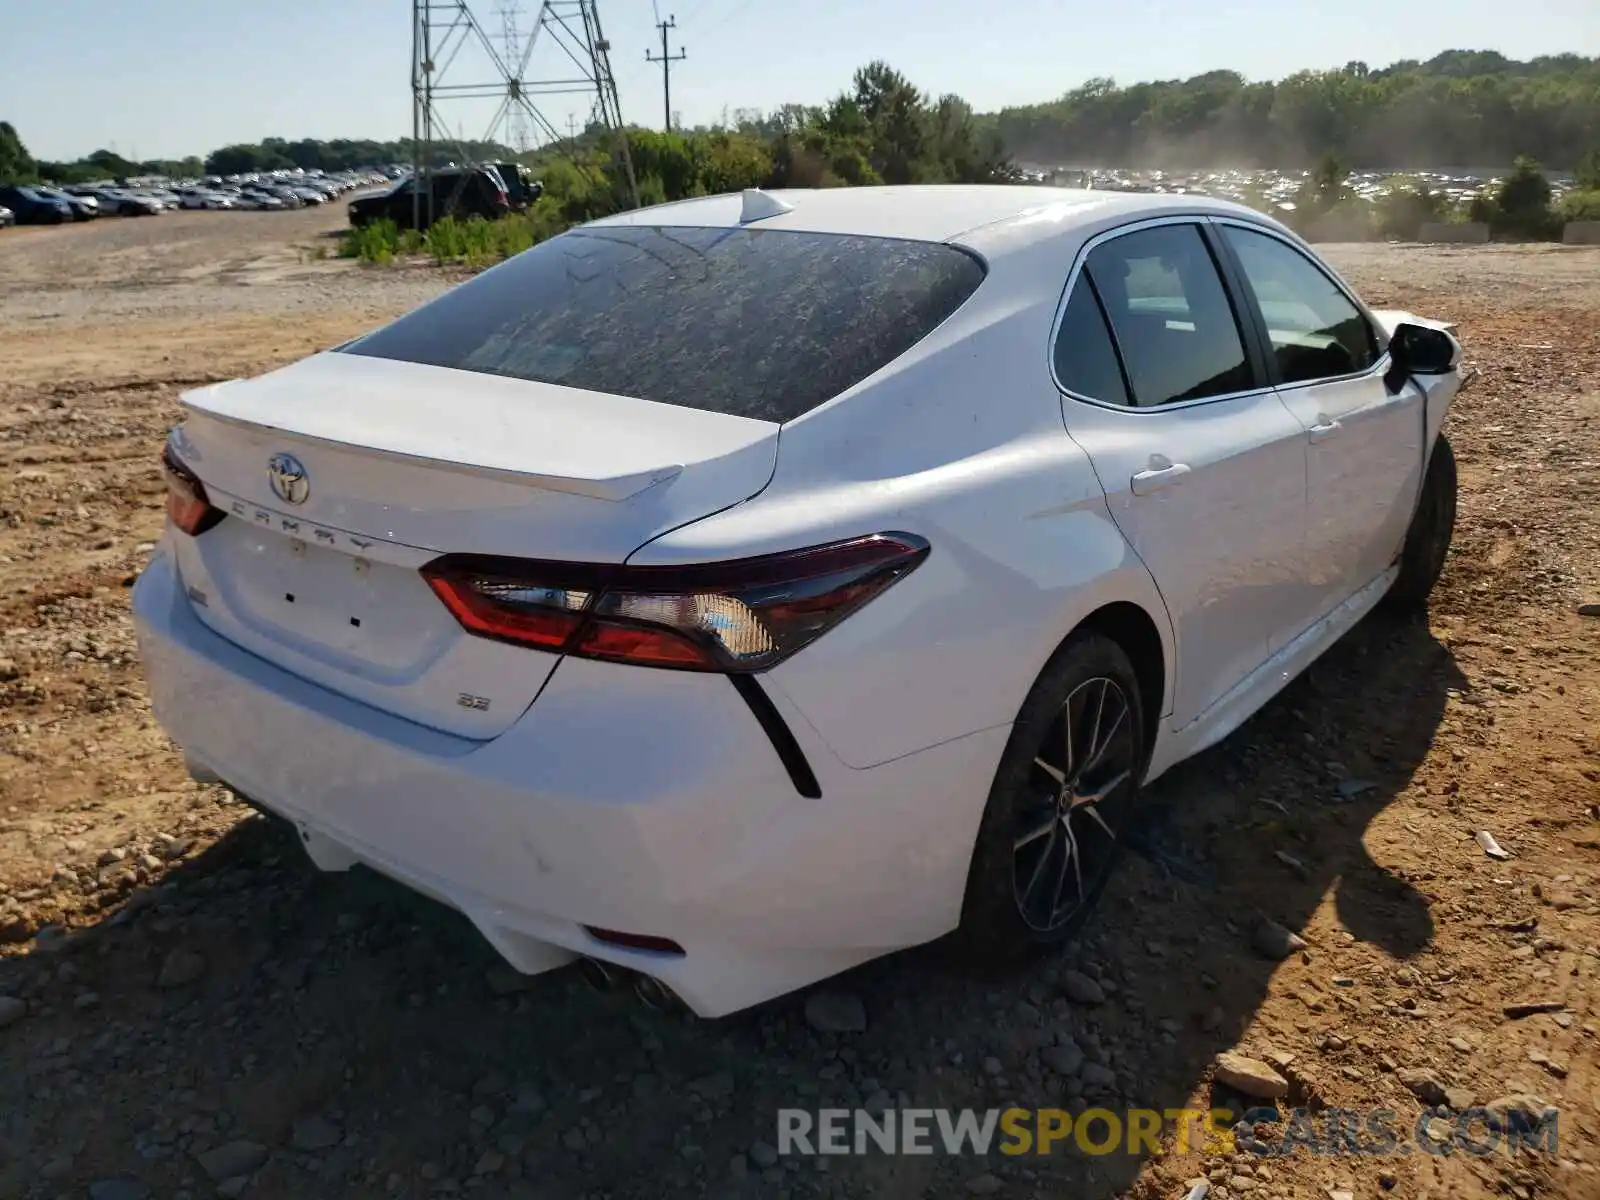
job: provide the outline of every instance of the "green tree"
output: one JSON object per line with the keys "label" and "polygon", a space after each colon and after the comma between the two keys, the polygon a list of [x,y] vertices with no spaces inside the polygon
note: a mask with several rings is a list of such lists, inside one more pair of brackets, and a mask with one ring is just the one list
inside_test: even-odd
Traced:
{"label": "green tree", "polygon": [[0,121],[0,182],[22,183],[31,182],[37,179],[37,166],[14,127],[8,122]]}
{"label": "green tree", "polygon": [[1523,151],[1554,164],[1574,164],[1592,147],[1600,121],[1600,58],[1567,53],[1518,63],[1493,52],[1449,51],[1425,63],[1407,59],[1378,69],[1356,61],[1334,70],[1301,72],[1276,82],[1248,82],[1233,72],[1215,71],[1184,80],[1155,81],[1120,87],[1110,79],[1094,79],[1051,102],[1003,110],[992,118],[996,132],[1013,154],[1075,166],[1302,167],[1331,152],[1362,168],[1506,163]]}
{"label": "green tree", "polygon": [[1529,237],[1544,237],[1553,232],[1554,218],[1550,207],[1552,189],[1537,160],[1525,155],[1517,158],[1512,172],[1501,184],[1494,197],[1494,222],[1497,232]]}
{"label": "green tree", "polygon": [[1351,172],[1349,166],[1335,154],[1329,153],[1320,158],[1298,190],[1296,198],[1297,211],[1313,217],[1324,215],[1352,197],[1347,181]]}
{"label": "green tree", "polygon": [[1580,190],[1600,190],[1600,146],[1589,150],[1578,162],[1575,169],[1575,183]]}

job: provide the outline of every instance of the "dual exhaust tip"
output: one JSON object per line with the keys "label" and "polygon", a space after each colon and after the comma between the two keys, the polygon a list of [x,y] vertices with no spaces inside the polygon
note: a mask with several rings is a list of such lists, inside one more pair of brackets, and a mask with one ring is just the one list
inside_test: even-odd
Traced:
{"label": "dual exhaust tip", "polygon": [[630,986],[637,999],[646,1007],[654,1011],[667,1011],[680,1007],[682,1002],[670,986],[655,977],[584,955],[579,961],[579,970],[585,981],[596,991],[613,991],[625,985]]}

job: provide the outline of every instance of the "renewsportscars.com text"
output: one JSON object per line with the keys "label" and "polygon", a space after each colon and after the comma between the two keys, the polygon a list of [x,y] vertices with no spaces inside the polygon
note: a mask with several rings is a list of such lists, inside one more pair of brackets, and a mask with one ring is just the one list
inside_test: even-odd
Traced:
{"label": "renewsportscars.com text", "polygon": [[1143,1155],[1156,1152],[1165,1134],[1172,1133],[1179,1153],[1194,1149],[1210,1154],[1250,1153],[1275,1158],[1298,1152],[1329,1156],[1486,1155],[1528,1152],[1556,1153],[1559,1114],[1551,1107],[1536,1115],[1516,1110],[1499,1114],[1475,1107],[1444,1117],[1425,1109],[1413,1122],[1389,1109],[1254,1109],[1241,1115],[1226,1109],[1088,1109],[1076,1116],[1064,1108],[1012,1109],[890,1109],[875,1113],[859,1109],[779,1109],[777,1147],[781,1155],[941,1154],[983,1156],[994,1150],[1006,1155],[1067,1153]]}

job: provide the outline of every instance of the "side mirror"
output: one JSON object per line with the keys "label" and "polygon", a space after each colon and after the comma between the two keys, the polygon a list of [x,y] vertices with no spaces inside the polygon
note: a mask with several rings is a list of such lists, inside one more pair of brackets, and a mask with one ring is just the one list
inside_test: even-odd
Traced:
{"label": "side mirror", "polygon": [[1454,368],[1456,362],[1458,346],[1454,338],[1443,330],[1410,323],[1401,323],[1396,327],[1389,346],[1391,358],[1407,374],[1443,374]]}
{"label": "side mirror", "polygon": [[1396,327],[1389,344],[1391,366],[1384,379],[1390,392],[1397,393],[1412,376],[1445,374],[1456,367],[1459,357],[1459,345],[1453,336],[1442,330],[1403,321]]}

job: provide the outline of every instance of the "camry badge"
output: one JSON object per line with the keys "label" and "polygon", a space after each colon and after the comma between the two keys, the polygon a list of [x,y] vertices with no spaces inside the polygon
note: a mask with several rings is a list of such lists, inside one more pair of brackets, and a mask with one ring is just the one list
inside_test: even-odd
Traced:
{"label": "camry badge", "polygon": [[275,453],[269,460],[268,467],[269,480],[273,493],[284,502],[296,505],[302,504],[309,496],[309,479],[304,465],[290,453]]}

